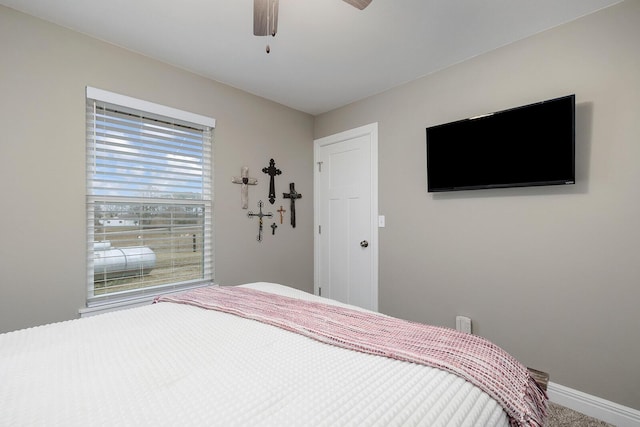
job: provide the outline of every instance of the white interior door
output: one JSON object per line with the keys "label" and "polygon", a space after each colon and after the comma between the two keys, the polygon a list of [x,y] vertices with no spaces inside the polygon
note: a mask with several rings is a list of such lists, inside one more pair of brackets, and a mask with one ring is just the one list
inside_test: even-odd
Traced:
{"label": "white interior door", "polygon": [[377,123],[316,140],[314,150],[316,166],[314,175],[315,245],[315,293],[333,299],[377,311],[378,307],[378,269],[377,140]]}

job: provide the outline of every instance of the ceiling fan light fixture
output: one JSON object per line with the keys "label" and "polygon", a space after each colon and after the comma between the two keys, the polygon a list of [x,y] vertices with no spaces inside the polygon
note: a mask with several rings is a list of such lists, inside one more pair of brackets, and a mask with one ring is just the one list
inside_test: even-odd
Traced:
{"label": "ceiling fan light fixture", "polygon": [[343,0],[347,3],[361,10],[365,9],[371,2],[373,0]]}
{"label": "ceiling fan light fixture", "polygon": [[273,36],[277,33],[278,17],[279,0],[254,0],[254,36]]}
{"label": "ceiling fan light fixture", "polygon": [[[279,0],[254,0],[254,19],[253,32],[255,36],[270,36],[275,37],[277,32]],[[347,3],[361,10],[365,8],[370,4],[372,0],[343,0]],[[266,54],[270,53],[270,47],[267,43],[266,50]]]}

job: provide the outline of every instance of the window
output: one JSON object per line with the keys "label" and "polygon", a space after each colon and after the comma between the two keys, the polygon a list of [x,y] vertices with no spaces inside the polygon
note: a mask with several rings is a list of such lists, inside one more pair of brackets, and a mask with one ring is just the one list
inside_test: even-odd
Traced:
{"label": "window", "polygon": [[87,91],[87,258],[88,306],[138,298],[205,284],[212,280],[212,132],[216,120],[89,87]]}

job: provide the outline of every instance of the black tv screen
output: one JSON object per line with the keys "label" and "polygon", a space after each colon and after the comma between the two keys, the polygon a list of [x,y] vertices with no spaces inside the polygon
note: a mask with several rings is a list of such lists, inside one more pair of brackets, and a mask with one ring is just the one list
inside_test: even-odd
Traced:
{"label": "black tv screen", "polygon": [[428,192],[434,192],[510,187],[575,184],[575,94],[537,103],[426,128]]}

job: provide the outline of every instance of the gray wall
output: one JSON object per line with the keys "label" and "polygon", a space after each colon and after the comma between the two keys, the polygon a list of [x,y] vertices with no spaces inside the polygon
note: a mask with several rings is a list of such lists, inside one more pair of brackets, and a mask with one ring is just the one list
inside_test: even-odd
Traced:
{"label": "gray wall", "polygon": [[[372,122],[379,122],[379,213],[386,215],[386,228],[380,230],[380,310],[393,316],[453,327],[457,313],[473,318],[475,332],[500,344],[527,365],[550,372],[551,381],[640,410],[640,166],[640,1],[629,1],[457,65],[389,91],[315,118],[315,139]],[[434,195],[426,193],[425,127],[537,101],[573,93],[577,94],[576,186],[483,190]]]}
{"label": "gray wall", "polygon": [[[215,278],[218,283],[231,284],[253,281],[274,281],[309,291],[313,290],[313,264],[312,147],[313,117],[190,73],[0,6],[0,232],[0,332],[78,317],[78,310],[85,305],[86,284],[85,279],[85,89],[87,85],[216,118],[217,126],[214,134]],[[251,176],[259,178],[259,185],[250,189],[250,204],[253,209],[259,198],[266,200],[268,182],[261,170],[272,156],[283,173],[276,181],[278,192],[288,190],[288,182],[294,182],[304,198],[297,202],[298,225],[294,230],[286,223],[279,227],[275,237],[267,235],[261,244],[256,243],[257,220],[249,220],[240,206],[240,186],[231,183],[231,177],[239,175],[241,166],[249,165]],[[284,203],[280,193],[277,204]]]}

